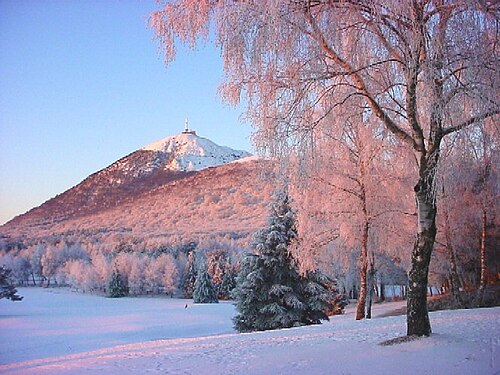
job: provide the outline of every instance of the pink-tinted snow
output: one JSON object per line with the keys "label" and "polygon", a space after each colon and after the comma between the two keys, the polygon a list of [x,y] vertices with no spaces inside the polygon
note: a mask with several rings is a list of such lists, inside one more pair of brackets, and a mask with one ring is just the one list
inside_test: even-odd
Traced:
{"label": "pink-tinted snow", "polygon": [[[166,374],[382,374],[498,374],[500,370],[500,335],[500,308],[433,312],[431,318],[434,333],[431,337],[393,346],[379,346],[381,341],[403,335],[405,331],[405,316],[394,316],[362,321],[354,321],[351,306],[345,316],[337,316],[323,325],[237,335],[233,330],[230,321],[235,309],[229,302],[216,305],[194,305],[183,300],[163,298],[136,298],[108,299],[96,296],[82,295],[59,289],[21,289],[20,293],[26,297],[22,302],[0,301],[0,374],[77,374],[84,373],[117,374],[151,373]],[[375,316],[399,307],[401,303],[375,305]]]}

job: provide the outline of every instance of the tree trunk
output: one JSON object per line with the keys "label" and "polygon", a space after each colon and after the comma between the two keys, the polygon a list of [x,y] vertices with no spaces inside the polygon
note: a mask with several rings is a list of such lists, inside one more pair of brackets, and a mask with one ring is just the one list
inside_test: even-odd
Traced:
{"label": "tree trunk", "polygon": [[361,255],[360,278],[360,287],[359,294],[357,302],[356,316],[356,320],[362,320],[365,316],[366,290],[367,292],[367,264],[366,247],[364,250],[362,246]]}
{"label": "tree trunk", "polygon": [[385,296],[385,285],[382,280],[380,284],[380,300],[381,302],[385,302],[386,297]]}
{"label": "tree trunk", "polygon": [[435,192],[433,188],[435,171],[426,171],[423,178],[421,177],[418,184],[415,188],[417,202],[418,222],[418,232],[411,258],[411,269],[409,273],[409,282],[407,308],[407,335],[428,336],[432,333],[428,313],[427,302],[428,273],[431,256],[436,235],[436,215]]}
{"label": "tree trunk", "polygon": [[369,226],[367,222],[364,223],[363,229],[361,249],[360,260],[361,260],[360,271],[360,290],[357,305],[356,316],[356,320],[362,320],[365,316],[365,309],[367,289],[367,279],[368,257],[368,234]]}
{"label": "tree trunk", "polygon": [[480,289],[484,289],[487,284],[487,272],[486,251],[486,247],[487,225],[487,215],[486,210],[487,209],[483,208],[482,217],[482,221],[480,249],[480,271],[481,269],[480,278]]}
{"label": "tree trunk", "polygon": [[373,298],[375,283],[374,284],[375,276],[375,272],[374,255],[371,251],[370,268],[368,274],[368,278],[367,282],[368,288],[367,299],[366,314],[366,318],[370,320],[372,316],[371,311],[372,306]]}
{"label": "tree trunk", "polygon": [[[371,287],[369,287],[367,295],[366,312],[366,319],[371,319],[372,317],[372,311],[373,293],[373,286]],[[370,283],[369,285],[371,285]]]}
{"label": "tree trunk", "polygon": [[[462,305],[462,303],[459,291],[460,289],[460,279],[459,279],[457,263],[455,250],[453,246],[451,228],[449,218],[448,210],[446,202],[442,205],[443,209],[444,222],[445,226],[444,228],[445,232],[446,246],[449,254],[450,264],[450,282],[451,294],[455,301]],[[444,193],[444,185],[443,187],[443,195]],[[446,198],[445,194],[443,198]]]}

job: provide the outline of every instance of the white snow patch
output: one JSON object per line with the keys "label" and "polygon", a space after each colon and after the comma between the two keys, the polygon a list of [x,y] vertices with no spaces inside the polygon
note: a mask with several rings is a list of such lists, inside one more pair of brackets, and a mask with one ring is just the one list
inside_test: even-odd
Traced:
{"label": "white snow patch", "polygon": [[[405,331],[405,316],[395,316],[355,322],[352,306],[344,316],[336,316],[329,322],[316,326],[243,334],[236,334],[231,327],[231,318],[235,312],[231,303],[194,305],[191,301],[165,298],[136,298],[108,299],[96,296],[82,295],[59,289],[19,288],[20,294],[26,297],[22,302],[0,301],[0,374],[72,374],[91,373],[108,374],[163,373],[180,374],[397,374],[481,374],[492,375],[500,372],[500,308],[435,312],[430,314],[434,334],[427,338],[392,346],[379,346],[381,341],[403,335]],[[374,305],[374,315],[399,307],[402,303]]]}
{"label": "white snow patch", "polygon": [[167,166],[168,169],[186,171],[198,171],[207,168],[221,165],[243,158],[250,156],[252,155],[245,151],[237,150],[224,146],[219,146],[210,140],[191,133],[183,133],[173,136],[171,136],[151,144],[142,148],[142,150],[156,151],[168,153],[174,155],[173,159]]}
{"label": "white snow patch", "polygon": [[237,163],[243,163],[255,161],[265,160],[265,159],[257,155],[252,155],[243,158],[232,161],[230,164]]}

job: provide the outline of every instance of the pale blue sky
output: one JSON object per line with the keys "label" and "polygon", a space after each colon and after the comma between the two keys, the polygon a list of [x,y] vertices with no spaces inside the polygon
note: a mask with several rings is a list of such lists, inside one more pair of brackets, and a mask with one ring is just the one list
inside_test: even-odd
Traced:
{"label": "pale blue sky", "polygon": [[223,74],[220,53],[210,44],[195,51],[180,49],[175,62],[165,67],[152,31],[147,25],[148,14],[158,6],[154,0],[30,0],[0,0],[0,224],[38,205],[77,184],[90,174],[107,166],[119,158],[149,143],[182,130],[185,116],[197,133],[223,145],[251,151],[250,139],[251,127],[240,122],[241,108],[229,108],[217,95],[217,87]]}

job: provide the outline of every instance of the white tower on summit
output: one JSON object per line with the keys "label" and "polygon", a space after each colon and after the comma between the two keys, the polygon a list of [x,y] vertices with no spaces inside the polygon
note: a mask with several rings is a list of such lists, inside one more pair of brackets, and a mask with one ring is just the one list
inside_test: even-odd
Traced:
{"label": "white tower on summit", "polygon": [[183,130],[182,134],[189,134],[196,135],[196,131],[194,130],[189,130],[188,119],[188,118],[185,119],[184,128],[184,132]]}

